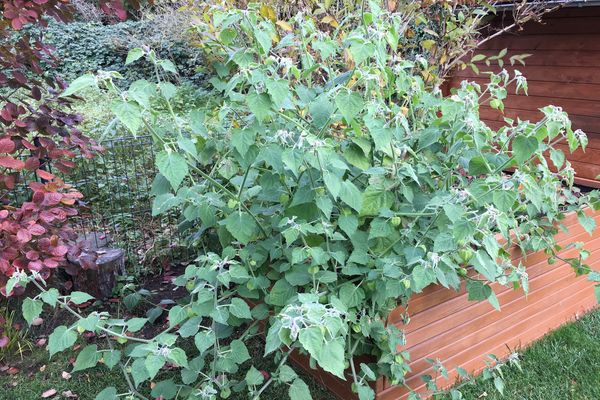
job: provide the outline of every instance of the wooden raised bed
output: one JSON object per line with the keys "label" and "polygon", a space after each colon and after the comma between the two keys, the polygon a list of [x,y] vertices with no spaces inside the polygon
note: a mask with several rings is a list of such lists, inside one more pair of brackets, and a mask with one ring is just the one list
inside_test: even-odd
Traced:
{"label": "wooden raised bed", "polygon": [[[560,260],[553,265],[547,264],[547,256],[542,252],[528,254],[525,258],[516,248],[512,258],[515,263],[522,262],[527,268],[530,289],[527,297],[520,291],[493,284],[502,310],[497,312],[488,302],[469,302],[464,288],[459,292],[438,286],[430,286],[409,301],[408,309],[411,320],[407,326],[402,325],[401,316],[402,310],[397,309],[390,315],[389,322],[397,325],[406,332],[407,344],[405,349],[410,351],[412,372],[407,375],[407,385],[420,392],[425,391],[422,374],[432,374],[431,367],[426,358],[439,359],[449,371],[449,380],[438,380],[439,387],[449,387],[456,381],[457,375],[455,368],[461,367],[473,373],[481,371],[485,366],[486,354],[493,354],[499,357],[506,357],[513,351],[527,346],[550,331],[592,309],[596,304],[592,283],[584,276],[576,277],[571,267]],[[563,246],[576,242],[585,242],[584,248],[592,253],[585,262],[596,270],[600,270],[600,231],[591,236],[579,225],[575,214],[571,214],[563,222],[569,232],[559,232],[556,236],[557,243]],[[355,398],[350,389],[351,380],[343,381],[322,371],[310,369],[306,360],[299,356],[293,356],[294,361],[320,381],[340,398],[346,400]],[[409,395],[405,388],[393,385],[381,378],[375,385],[378,400],[404,400]],[[574,257],[577,250],[569,249],[562,252],[563,257]],[[589,212],[600,227],[600,212]]]}

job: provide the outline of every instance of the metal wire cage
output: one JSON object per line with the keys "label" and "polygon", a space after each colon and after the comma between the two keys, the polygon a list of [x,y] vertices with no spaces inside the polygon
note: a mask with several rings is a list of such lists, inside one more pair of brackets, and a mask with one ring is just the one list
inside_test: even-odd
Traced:
{"label": "metal wire cage", "polygon": [[[142,272],[148,268],[163,267],[173,262],[186,260],[189,256],[185,233],[180,231],[178,224],[179,214],[175,211],[162,216],[153,217],[151,212],[152,202],[151,188],[156,172],[152,137],[148,136],[123,137],[102,141],[105,151],[90,159],[79,157],[76,162],[76,169],[67,175],[52,170],[52,165],[46,165],[50,172],[56,173],[82,193],[84,197],[79,208],[79,215],[71,220],[81,240],[89,240],[93,246],[103,244],[125,250],[127,265],[136,272]],[[4,196],[3,202],[15,205],[29,200],[31,193],[25,183],[25,179],[21,179],[21,183]]]}

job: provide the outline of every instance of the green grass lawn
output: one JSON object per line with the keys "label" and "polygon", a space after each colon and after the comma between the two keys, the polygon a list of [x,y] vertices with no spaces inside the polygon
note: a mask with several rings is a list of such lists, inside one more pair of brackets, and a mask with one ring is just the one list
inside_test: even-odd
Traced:
{"label": "green grass lawn", "polygon": [[[505,368],[506,387],[504,397],[497,393],[491,383],[477,381],[475,385],[463,387],[464,399],[510,400],[600,400],[600,309],[587,315],[577,322],[569,324],[550,334],[521,354],[523,373],[514,368]],[[90,400],[104,387],[117,385],[120,389],[125,390],[122,377],[117,370],[110,371],[103,367],[77,373],[67,380],[62,378],[62,372],[72,370],[69,360],[73,354],[65,354],[48,359],[47,352],[37,349],[33,354],[26,355],[24,360],[18,364],[19,373],[15,375],[0,373],[0,400],[39,400],[43,392],[49,389],[56,389],[58,393],[53,399],[66,399],[61,394],[68,390],[78,395],[80,400]],[[260,342],[248,347],[256,367],[271,370],[273,366],[271,359],[263,359]],[[310,386],[314,400],[332,400],[333,396],[307,377],[303,377]],[[264,400],[287,400],[287,388],[282,386],[274,386],[263,395]],[[231,398],[241,400],[247,397],[243,395]]]}
{"label": "green grass lawn", "polygon": [[564,326],[550,334],[523,352],[521,358],[522,373],[516,368],[505,368],[504,373],[506,384],[504,397],[494,390],[492,382],[483,382],[479,381],[473,386],[464,387],[463,392],[465,399],[508,400],[596,400],[600,399],[600,309],[585,316],[578,321]]}

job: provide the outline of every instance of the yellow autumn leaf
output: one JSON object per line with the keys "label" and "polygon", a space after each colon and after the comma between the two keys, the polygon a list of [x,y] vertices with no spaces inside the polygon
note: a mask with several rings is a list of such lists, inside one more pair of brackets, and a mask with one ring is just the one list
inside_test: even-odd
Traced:
{"label": "yellow autumn leaf", "polygon": [[262,4],[260,8],[259,12],[261,16],[270,20],[273,22],[277,22],[277,18],[275,10],[270,6],[265,4]]}
{"label": "yellow autumn leaf", "polygon": [[335,28],[337,28],[339,25],[335,18],[329,15],[328,15],[321,19],[322,24],[323,23],[328,24]]}
{"label": "yellow autumn leaf", "polygon": [[284,21],[277,21],[276,24],[282,29],[289,32],[293,31],[293,29],[291,25],[288,22]]}

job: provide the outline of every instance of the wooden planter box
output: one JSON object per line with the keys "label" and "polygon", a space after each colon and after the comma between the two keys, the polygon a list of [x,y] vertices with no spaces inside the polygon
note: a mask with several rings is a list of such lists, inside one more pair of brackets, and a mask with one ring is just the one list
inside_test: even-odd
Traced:
{"label": "wooden planter box", "polygon": [[[456,367],[461,367],[473,373],[479,373],[484,367],[487,353],[506,358],[513,350],[523,348],[552,330],[592,309],[596,304],[592,283],[584,276],[576,277],[571,267],[558,259],[554,265],[547,264],[547,256],[542,252],[529,254],[525,257],[515,248],[513,259],[515,263],[521,262],[526,266],[529,277],[529,293],[526,298],[522,291],[493,284],[502,310],[497,312],[488,302],[469,302],[464,288],[459,292],[438,286],[430,286],[409,301],[408,310],[412,320],[404,327],[401,320],[402,310],[397,309],[390,315],[389,322],[397,325],[406,332],[407,344],[405,349],[410,352],[412,372],[407,375],[407,384],[416,391],[425,392],[422,374],[433,374],[426,358],[439,359],[449,371],[449,379],[438,380],[439,387],[450,387],[457,379]],[[592,253],[586,261],[593,269],[600,270],[600,231],[591,236],[579,225],[575,214],[570,214],[563,222],[569,232],[559,232],[556,236],[557,243],[564,246],[574,242],[585,242],[584,248]],[[341,399],[347,400],[357,398],[350,390],[351,379],[344,381],[322,371],[310,369],[306,359],[296,355],[292,359]],[[402,400],[408,397],[406,388],[392,385],[384,379],[379,379],[375,386],[378,400]],[[563,258],[576,256],[577,249],[562,250]],[[589,212],[600,227],[600,212]]]}

